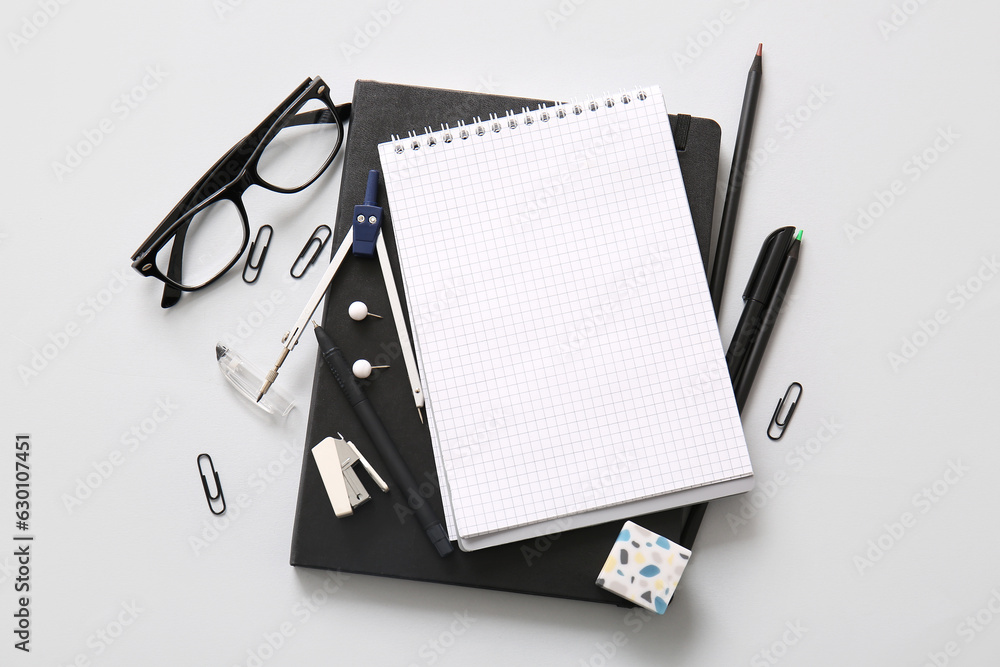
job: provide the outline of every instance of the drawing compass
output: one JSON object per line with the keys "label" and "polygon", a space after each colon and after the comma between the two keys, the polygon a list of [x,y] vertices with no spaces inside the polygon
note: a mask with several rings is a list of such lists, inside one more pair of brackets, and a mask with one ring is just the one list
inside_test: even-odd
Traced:
{"label": "drawing compass", "polygon": [[285,333],[282,339],[282,350],[273,368],[267,373],[257,398],[258,403],[278,377],[279,370],[287,356],[296,345],[333,280],[338,270],[349,253],[360,257],[375,258],[379,263],[410,384],[414,402],[421,420],[424,401],[414,355],[384,238],[380,232],[383,212],[377,201],[379,174],[378,170],[369,170],[364,204],[355,206],[352,225],[291,331]]}

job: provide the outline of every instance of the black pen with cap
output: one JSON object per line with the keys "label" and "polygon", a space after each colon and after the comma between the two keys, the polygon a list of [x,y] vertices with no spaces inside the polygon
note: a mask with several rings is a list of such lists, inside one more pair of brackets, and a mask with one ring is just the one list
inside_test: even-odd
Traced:
{"label": "black pen with cap", "polygon": [[324,329],[314,323],[314,330],[319,346],[321,355],[368,433],[389,473],[406,497],[407,503],[440,556],[446,556],[454,551],[447,532],[427,501],[420,495],[417,484],[410,470],[355,377],[343,353]]}
{"label": "black pen with cap", "polygon": [[[762,309],[754,308],[757,312],[755,325],[751,327],[741,318],[742,327],[737,327],[737,336],[741,330],[749,332],[749,339],[739,357],[741,368],[737,371],[730,364],[730,374],[734,389],[734,397],[737,409],[741,414],[745,406],[775,323],[791,282],[798,260],[802,234],[801,230],[785,245],[779,244],[785,230],[791,230],[790,235],[794,235],[794,227],[785,227],[772,233],[765,242],[752,275],[748,291],[754,283],[754,276],[762,271],[761,264],[771,264],[770,260],[762,262],[762,257],[777,258],[772,279],[773,285]],[[678,543],[687,548],[692,548],[707,507],[707,503],[700,503],[692,506],[682,528]],[[737,341],[735,334],[730,347],[731,352]],[[731,359],[727,353],[727,363]],[[744,316],[749,317],[745,309]],[[776,251],[775,245],[780,245]]]}
{"label": "black pen with cap", "polygon": [[763,243],[743,294],[744,308],[742,312],[726,355],[726,360],[730,376],[735,386],[742,372],[745,359],[759,330],[762,314],[773,292],[776,281],[795,233],[795,227],[787,226],[773,231]]}
{"label": "black pen with cap", "polygon": [[746,356],[744,366],[739,378],[734,383],[734,392],[736,403],[741,411],[746,402],[757,372],[759,368],[771,334],[790,285],[798,261],[801,243],[802,231],[800,230],[789,246],[787,253],[783,256],[781,265],[773,292],[761,317],[757,333]]}

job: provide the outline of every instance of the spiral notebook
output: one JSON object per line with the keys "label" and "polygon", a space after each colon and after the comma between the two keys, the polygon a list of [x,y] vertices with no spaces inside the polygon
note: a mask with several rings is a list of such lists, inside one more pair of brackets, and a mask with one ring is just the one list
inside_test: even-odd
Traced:
{"label": "spiral notebook", "polygon": [[[333,570],[368,576],[386,577],[628,606],[625,600],[594,585],[594,568],[603,563],[622,526],[620,520],[557,533],[470,552],[459,550],[443,560],[429,543],[419,523],[410,517],[401,521],[398,508],[407,501],[397,488],[366,503],[352,520],[337,520],[310,449],[326,437],[340,433],[350,438],[378,471],[383,463],[328,368],[317,354],[288,561],[295,567]],[[552,104],[550,100],[361,80],[355,84],[350,125],[343,149],[343,172],[332,247],[352,228],[354,205],[364,200],[368,169],[379,168],[378,144],[400,134],[448,119],[466,121],[501,110]],[[378,262],[345,261],[323,302],[321,323],[353,358],[382,359],[391,366],[399,358],[394,325]],[[364,382],[370,399],[418,480],[427,484],[421,490],[438,515],[445,516],[429,427],[414,409],[397,409],[410,404],[411,390],[406,375],[393,367]],[[716,193],[721,127],[709,118],[681,114],[669,116],[696,232],[706,264]],[[686,510],[676,508],[632,518],[649,529],[677,541]],[[394,221],[382,180],[377,197],[384,209],[383,225],[389,260],[395,270],[399,294],[404,294],[394,236]],[[350,303],[359,299],[387,319],[356,322],[344,316]]]}
{"label": "spiral notebook", "polygon": [[653,86],[576,103],[530,109],[378,145],[424,391],[449,531],[466,551],[698,502],[752,489],[752,470],[732,390],[661,90]]}

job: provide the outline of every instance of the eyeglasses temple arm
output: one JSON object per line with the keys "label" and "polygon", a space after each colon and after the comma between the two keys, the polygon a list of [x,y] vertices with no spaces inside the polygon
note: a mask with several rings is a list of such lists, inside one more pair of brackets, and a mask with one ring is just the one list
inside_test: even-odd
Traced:
{"label": "eyeglasses temple arm", "polygon": [[[310,124],[329,123],[336,122],[329,110],[324,108],[300,113],[289,119],[284,125],[284,127]],[[351,102],[335,106],[334,111],[342,123],[349,119],[351,111]]]}
{"label": "eyeglasses temple arm", "polygon": [[[177,282],[181,282],[181,267],[183,256],[183,248],[189,224],[185,223],[178,228],[175,234],[167,269],[167,277]],[[168,308],[174,306],[179,301],[182,291],[164,282],[164,289],[161,298],[161,308]]]}

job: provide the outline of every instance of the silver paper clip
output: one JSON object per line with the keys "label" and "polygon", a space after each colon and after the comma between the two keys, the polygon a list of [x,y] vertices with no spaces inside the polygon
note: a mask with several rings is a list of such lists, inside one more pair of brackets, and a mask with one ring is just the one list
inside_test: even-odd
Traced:
{"label": "silver paper clip", "polygon": [[353,467],[357,462],[361,464],[383,492],[388,493],[389,487],[359,451],[353,443],[346,440],[338,433],[338,438],[328,437],[312,448],[312,452],[330,501],[338,518],[351,516],[354,508],[369,500],[370,496],[359,479]]}

